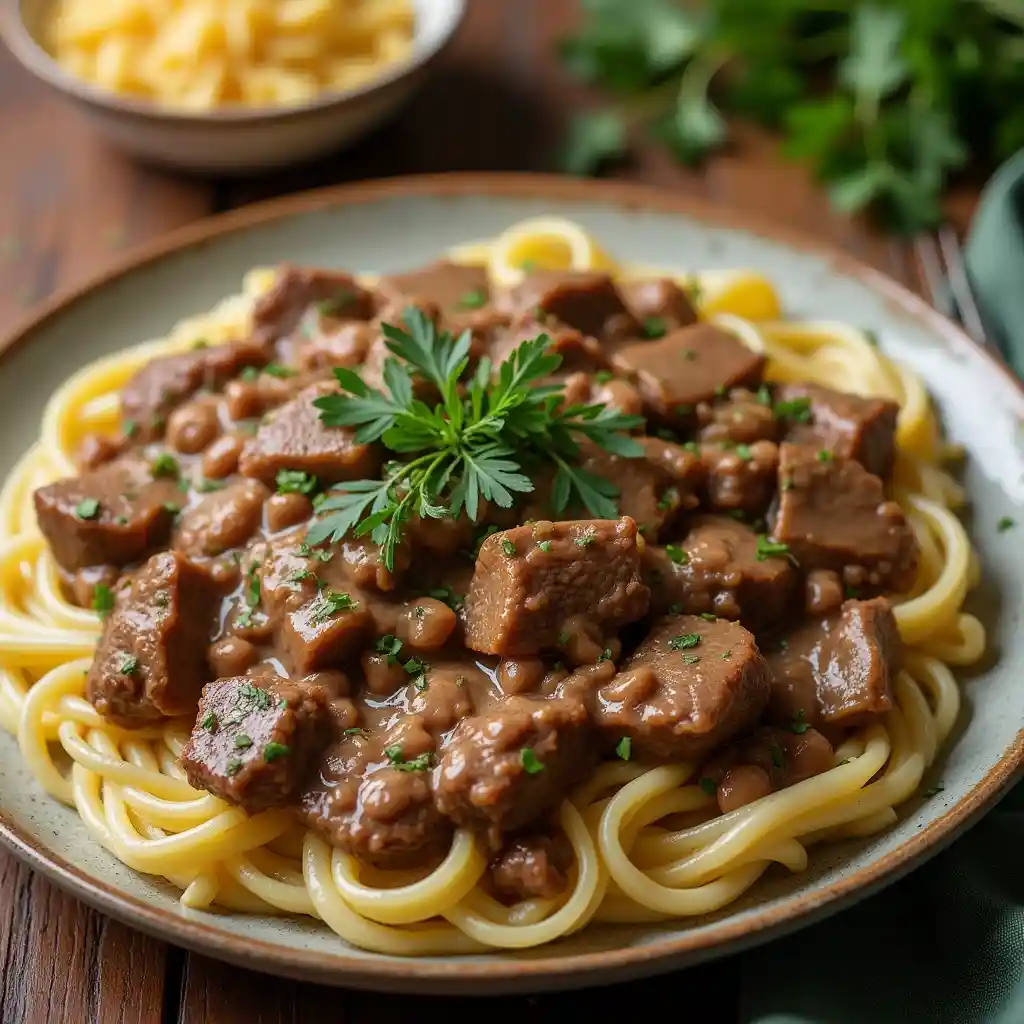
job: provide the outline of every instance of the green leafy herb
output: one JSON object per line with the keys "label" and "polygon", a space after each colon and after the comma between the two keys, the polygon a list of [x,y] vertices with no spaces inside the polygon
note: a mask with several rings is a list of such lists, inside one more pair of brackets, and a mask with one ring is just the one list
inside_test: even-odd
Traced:
{"label": "green leafy herb", "polygon": [[164,502],[161,507],[172,516],[176,516],[180,514],[182,510],[182,508],[180,504],[173,502]]}
{"label": "green leafy herb", "polygon": [[304,557],[310,558],[325,563],[329,562],[333,557],[333,552],[328,549],[320,547],[311,547],[308,543],[302,542],[298,548],[298,553]]}
{"label": "green leafy herb", "polygon": [[777,418],[790,420],[797,423],[810,423],[812,416],[812,412],[810,399],[806,397],[799,397],[794,399],[783,401],[776,404],[774,408],[774,414]]}
{"label": "green leafy herb", "polygon": [[673,487],[669,487],[664,491],[657,504],[658,509],[664,511],[670,510],[675,508],[679,505],[680,497],[678,490]]}
{"label": "green leafy herb", "polygon": [[817,461],[824,463],[829,463],[834,461],[834,453],[827,449],[822,448],[817,451],[816,455]]}
{"label": "green leafy herb", "polygon": [[[519,345],[492,375],[492,364],[485,358],[467,383],[462,379],[469,362],[470,333],[464,332],[457,340],[442,332],[417,308],[404,312],[405,330],[386,323],[382,327],[391,356],[384,362],[384,391],[370,389],[351,369],[339,368],[334,371],[343,393],[315,399],[324,425],[354,428],[358,443],[378,441],[401,457],[386,464],[383,479],[348,482],[338,485],[318,507],[326,516],[311,527],[306,538],[312,546],[350,534],[369,535],[380,547],[381,562],[390,569],[406,523],[414,513],[425,518],[457,517],[464,509],[470,520],[477,520],[482,499],[508,509],[517,495],[534,490],[523,464],[556,468],[551,498],[553,511],[560,514],[576,499],[597,518],[616,518],[617,487],[580,467],[580,439],[590,440],[606,451],[626,457],[641,456],[643,449],[627,432],[643,424],[642,417],[626,416],[600,405],[564,405],[560,386],[539,383],[558,368],[562,357],[549,351],[550,339],[545,335]],[[442,398],[433,408],[413,396],[412,373],[432,383]]]}
{"label": "green leafy herb", "polygon": [[90,497],[79,502],[74,509],[74,513],[77,518],[81,520],[91,520],[98,517],[100,510],[100,502],[96,499]]}
{"label": "green leafy herb", "polygon": [[133,655],[122,653],[120,657],[119,671],[123,674],[131,676],[137,672],[139,665],[138,658]]}
{"label": "green leafy herb", "polygon": [[337,592],[324,587],[314,603],[311,616],[311,620],[314,625],[322,625],[342,611],[349,611],[358,607],[358,603],[346,592]]}
{"label": "green leafy herb", "polygon": [[747,462],[751,461],[753,457],[752,452],[749,446],[742,443],[740,443],[735,446],[735,453],[742,461]]}
{"label": "green leafy herb", "polygon": [[1004,516],[999,519],[997,523],[997,531],[1001,534],[1013,529],[1016,525],[1016,521],[1012,518],[1008,516]]}
{"label": "green leafy herb", "polygon": [[796,734],[801,735],[807,732],[810,726],[806,720],[803,708],[797,710],[797,711],[789,725],[790,731]]}
{"label": "green leafy herb", "polygon": [[457,593],[449,586],[445,586],[432,589],[428,592],[428,596],[441,601],[447,605],[451,610],[457,612],[461,609],[464,602],[464,596]]}
{"label": "green leafy herb", "polygon": [[391,765],[399,771],[412,772],[429,770],[434,760],[433,754],[428,752],[421,754],[414,758],[406,760],[401,745],[393,745],[384,749],[384,753]]}
{"label": "green leafy herb", "polygon": [[609,662],[613,660],[611,648],[605,648],[601,653],[597,659],[598,663],[605,661],[609,661]]}
{"label": "green leafy herb", "polygon": [[773,741],[771,745],[770,752],[771,760],[774,767],[781,769],[785,767],[785,752],[777,742]]}
{"label": "green leafy herb", "polygon": [[627,153],[629,132],[649,131],[679,160],[694,163],[728,142],[729,132],[718,105],[731,116],[756,121],[782,133],[784,155],[807,162],[828,189],[835,207],[851,212],[871,207],[892,229],[909,234],[935,226],[941,218],[940,196],[950,176],[967,163],[984,173],[1024,145],[1024,119],[1014,98],[1024,83],[1024,17],[1016,0],[870,0],[812,5],[793,0],[709,0],[694,5],[677,0],[589,0],[576,33],[561,43],[561,56],[571,75],[604,89],[611,103],[572,122],[562,161],[572,173],[593,173]]}
{"label": "green leafy herb", "polygon": [[263,757],[266,762],[271,763],[283,757],[290,755],[292,749],[288,745],[272,741],[263,746]]}
{"label": "green leafy herb", "polygon": [[366,736],[368,732],[364,729],[359,727],[350,727],[343,730],[343,735],[357,736]]}
{"label": "green leafy herb", "polygon": [[943,791],[945,787],[941,784],[937,784],[924,791],[922,795],[925,797],[931,797]]}
{"label": "green leafy herb", "polygon": [[683,610],[682,604],[678,603],[674,603],[669,606],[668,611],[670,614],[677,615],[682,614]]}
{"label": "green leafy herb", "polygon": [[150,470],[153,477],[162,477],[177,478],[180,472],[179,465],[175,457],[166,452],[161,452],[154,460],[151,465]]}
{"label": "green leafy herb", "polygon": [[238,749],[249,749],[253,744],[251,737],[243,733],[238,733],[234,739],[234,746]]}
{"label": "green leafy herb", "polygon": [[685,565],[689,563],[690,559],[687,551],[679,545],[668,544],[665,548],[665,553],[674,564]]}
{"label": "green leafy herb", "polygon": [[228,776],[232,776],[238,773],[242,767],[242,762],[239,758],[234,758],[229,760],[226,766],[226,773]]}
{"label": "green leafy herb", "polygon": [[268,363],[263,369],[263,373],[279,379],[286,379],[297,375],[297,370],[275,363]]}
{"label": "green leafy herb", "polygon": [[286,469],[281,469],[276,475],[276,487],[279,494],[295,493],[308,496],[316,490],[318,485],[317,476],[303,471]]}
{"label": "green leafy herb", "polygon": [[314,573],[307,569],[304,568],[293,571],[287,578],[288,582],[296,583],[300,583],[308,579],[314,578]]}
{"label": "green leafy herb", "polygon": [[785,557],[790,556],[790,550],[787,544],[770,540],[765,534],[759,534],[757,538],[755,556],[757,561],[764,561],[771,557]]}
{"label": "green leafy herb", "polygon": [[673,650],[679,651],[695,647],[701,642],[701,638],[699,634],[693,633],[682,634],[675,637],[669,641],[669,647]]}
{"label": "green leafy herb", "polygon": [[731,656],[731,649],[726,649],[720,656],[720,660],[728,660]]}
{"label": "green leafy herb", "polygon": [[550,553],[552,549],[552,542],[548,540],[545,540],[538,542],[538,548],[542,551],[546,553]]}
{"label": "green leafy herb", "polygon": [[111,589],[108,585],[100,583],[94,589],[92,600],[92,608],[98,613],[101,620],[105,619],[113,609],[115,604],[114,595]]}
{"label": "green leafy herb", "polygon": [[698,783],[701,789],[707,796],[714,797],[717,791],[717,784],[714,779],[707,777],[700,778]]}
{"label": "green leafy herb", "polygon": [[630,737],[626,736],[621,738],[616,747],[616,753],[619,758],[625,761],[630,760],[631,756],[632,741]]}
{"label": "green leafy herb", "polygon": [[692,665],[697,663],[700,661],[700,657],[696,655],[684,655],[682,659],[683,663],[687,665]]}
{"label": "green leafy herb", "polygon": [[608,383],[614,378],[614,374],[610,371],[606,370],[602,370],[595,373],[594,378],[597,383],[603,385]]}
{"label": "green leafy herb", "polygon": [[239,376],[242,381],[246,383],[253,383],[258,379],[260,372],[258,368],[251,366],[246,366],[241,372]]}
{"label": "green leafy herb", "polygon": [[503,553],[510,558],[516,554],[516,546],[514,542],[506,538],[501,541],[501,546]]}
{"label": "green leafy herb", "polygon": [[377,639],[375,647],[376,652],[385,655],[388,663],[393,665],[397,660],[397,658],[403,647],[403,642],[398,638],[390,634],[386,634]]}
{"label": "green leafy herb", "polygon": [[480,288],[465,293],[460,299],[458,304],[461,309],[479,309],[485,305],[488,297],[485,289]]}
{"label": "green leafy herb", "polygon": [[767,385],[762,384],[759,388],[756,394],[756,399],[758,403],[769,408],[772,403],[772,398],[771,393]]}
{"label": "green leafy herb", "polygon": [[194,489],[202,493],[211,493],[222,489],[227,485],[224,481],[215,479],[205,478],[201,478],[193,484]]}
{"label": "green leafy herb", "polygon": [[204,717],[201,723],[201,727],[205,730],[210,731],[215,731],[218,725],[218,718],[215,712],[209,711]]}
{"label": "green leafy herb", "polygon": [[356,297],[356,293],[348,289],[342,289],[330,298],[316,303],[316,309],[320,316],[332,318],[339,316],[353,301]]}
{"label": "green leafy herb", "polygon": [[532,748],[525,747],[520,749],[520,761],[523,767],[528,774],[537,774],[543,771],[545,766],[539,759]]}
{"label": "green leafy herb", "polygon": [[648,316],[643,322],[643,328],[645,336],[650,339],[657,339],[663,337],[667,331],[666,323],[663,317],[653,316]]}
{"label": "green leafy herb", "polygon": [[122,425],[122,433],[124,437],[130,438],[136,435],[139,429],[137,422],[130,420],[125,420]]}

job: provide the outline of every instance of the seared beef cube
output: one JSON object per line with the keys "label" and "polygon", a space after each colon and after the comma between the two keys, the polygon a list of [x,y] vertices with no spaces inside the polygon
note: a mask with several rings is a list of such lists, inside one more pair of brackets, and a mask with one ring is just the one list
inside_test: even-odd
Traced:
{"label": "seared beef cube", "polygon": [[357,321],[346,321],[323,327],[306,342],[296,347],[296,361],[301,370],[312,372],[335,367],[357,367],[364,362],[374,341],[379,335],[379,330],[368,323]]}
{"label": "seared beef cube", "polygon": [[731,334],[708,324],[700,324],[671,332],[659,340],[638,342],[623,346],[614,354],[613,362],[617,370],[635,380],[651,415],[665,422],[686,425],[692,422],[698,403],[708,403],[735,387],[756,388],[761,379],[765,362],[764,356],[750,350]]}
{"label": "seared beef cube", "polygon": [[321,484],[375,477],[380,465],[380,452],[374,445],[356,443],[353,430],[345,427],[327,427],[321,419],[320,410],[313,404],[316,399],[328,394],[337,394],[336,388],[323,383],[308,389],[274,412],[245,445],[240,460],[240,469],[243,474],[260,480],[269,486],[275,486],[277,474],[282,470],[296,470],[315,475]]}
{"label": "seared beef cube", "polygon": [[754,531],[744,524],[727,517],[701,516],[690,520],[690,530],[678,545],[667,545],[663,548],[647,545],[643,557],[643,578],[652,590],[652,607],[659,611],[673,609],[692,614],[712,614],[729,619],[737,619],[755,632],[775,625],[784,619],[798,582],[798,575],[790,561],[784,557],[768,556]]}
{"label": "seared beef cube", "polygon": [[146,363],[131,379],[121,393],[121,413],[124,423],[132,425],[133,440],[147,440],[162,436],[168,416],[180,404],[201,389],[217,391],[247,367],[260,367],[270,362],[273,352],[269,346],[258,339],[250,339],[156,358]]}
{"label": "seared beef cube", "polygon": [[767,713],[770,720],[782,725],[804,723],[819,727],[823,725],[849,727],[865,725],[893,708],[891,683],[898,669],[902,646],[896,622],[889,603],[884,597],[867,601],[850,600],[844,603],[840,612],[805,624],[790,632],[766,655],[772,678],[772,692]]}
{"label": "seared beef cube", "polygon": [[377,283],[377,287],[387,303],[394,306],[410,305],[419,307],[425,303],[433,303],[444,316],[481,308],[489,302],[489,281],[485,267],[463,265],[442,259],[411,273],[382,276]]}
{"label": "seared beef cube", "polygon": [[697,323],[697,314],[687,294],[672,279],[662,278],[624,282],[620,285],[626,304],[643,328],[643,333],[649,337],[658,337],[670,331]]}
{"label": "seared beef cube", "polygon": [[815,384],[799,382],[783,385],[778,390],[776,398],[777,408],[787,425],[786,441],[827,449],[838,455],[858,461],[869,472],[885,479],[891,473],[895,455],[895,435],[899,406],[892,401],[840,392]]}
{"label": "seared beef cube", "polygon": [[643,457],[629,458],[609,453],[589,444],[585,445],[581,467],[612,482],[619,490],[617,501],[620,512],[636,521],[639,529],[649,540],[655,539],[666,525],[676,520],[681,513],[693,510],[699,503],[698,497],[705,480],[704,468],[698,456],[679,445],[656,438],[637,438],[645,453]]}
{"label": "seared beef cube", "polygon": [[87,679],[88,698],[100,714],[127,728],[142,726],[160,719],[194,713],[203,683],[211,676],[205,657],[220,596],[211,577],[179,553],[170,551],[154,555],[136,574],[128,590],[118,593],[115,607],[109,615]]}
{"label": "seared beef cube", "polygon": [[768,508],[776,487],[778,462],[778,447],[771,441],[759,441],[752,444],[724,445],[714,443],[701,445],[701,459],[707,472],[707,498],[711,509],[729,511],[738,510],[756,517],[763,514]]}
{"label": "seared beef cube", "polygon": [[674,615],[660,619],[623,668],[610,682],[598,689],[595,722],[612,741],[629,736],[634,757],[672,762],[701,758],[755,723],[770,696],[769,671],[752,635],[740,625],[722,619],[710,621],[698,616]]}
{"label": "seared beef cube", "polygon": [[190,785],[205,790],[254,814],[272,807],[283,807],[293,802],[305,778],[315,766],[331,734],[331,717],[327,693],[321,686],[293,683],[275,676],[252,679],[242,676],[213,681],[204,687],[195,725],[180,757]]}
{"label": "seared beef cube", "polygon": [[276,341],[289,335],[307,318],[312,325],[321,325],[324,321],[347,320],[369,320],[374,314],[374,295],[359,286],[351,275],[341,272],[286,266],[279,267],[273,286],[257,301],[253,315],[254,326],[260,336]]}
{"label": "seared beef cube", "polygon": [[595,739],[583,701],[567,698],[536,699],[524,696],[509,697],[485,713],[462,720],[457,727],[434,775],[435,797],[439,810],[458,825],[501,832],[522,828],[558,805],[570,788],[589,774],[596,758]]}
{"label": "seared beef cube", "polygon": [[244,546],[259,529],[262,517],[263,504],[270,496],[270,490],[256,480],[244,480],[208,495],[182,514],[172,541],[173,547],[191,557],[214,557],[230,549]]}
{"label": "seared beef cube", "polygon": [[595,628],[609,632],[646,614],[650,593],[640,580],[636,522],[626,516],[617,521],[599,520],[540,522],[490,535],[481,546],[465,608],[467,646],[480,652],[503,655],[526,655],[557,647],[567,620],[581,615]]}
{"label": "seared beef cube", "polygon": [[304,674],[335,666],[359,651],[369,639],[373,630],[373,618],[365,602],[354,601],[347,593],[324,588],[317,597],[287,614],[278,626],[276,635],[286,662],[295,673]]}
{"label": "seared beef cube", "polygon": [[864,469],[857,461],[832,455],[830,451],[785,443],[780,450],[778,505],[773,517],[772,536],[776,541],[786,544],[803,569],[830,569],[840,573],[848,587],[907,591],[915,580],[918,552],[917,541],[898,504],[885,499],[881,480]]}
{"label": "seared beef cube", "polygon": [[491,349],[491,357],[494,364],[499,364],[509,357],[523,342],[530,341],[545,334],[549,339],[548,351],[561,357],[562,362],[558,369],[559,376],[581,371],[589,373],[607,368],[610,364],[607,354],[598,340],[573,328],[544,323],[528,317],[515,322],[509,330],[502,333]]}
{"label": "seared beef cube", "polygon": [[571,861],[550,837],[539,835],[512,837],[489,866],[488,884],[498,896],[516,901],[537,898],[548,899],[560,895],[568,886],[567,869]]}
{"label": "seared beef cube", "polygon": [[371,739],[353,735],[329,750],[321,766],[322,781],[306,790],[301,796],[300,813],[303,821],[333,845],[364,861],[382,868],[417,866],[448,847],[453,827],[440,813],[433,798],[428,757],[418,761],[413,757],[400,761],[401,767],[393,767]]}
{"label": "seared beef cube", "polygon": [[58,564],[69,572],[100,564],[123,565],[141,560],[150,552],[166,543],[175,513],[183,498],[175,479],[166,476],[154,477],[151,463],[134,457],[126,457],[76,477],[66,478],[41,488],[34,493],[34,503],[39,526]]}
{"label": "seared beef cube", "polygon": [[730,392],[727,400],[711,405],[702,404],[696,411],[701,425],[700,436],[702,442],[711,442],[753,445],[756,441],[776,441],[778,433],[778,426],[769,398],[763,403],[756,394],[738,387]]}
{"label": "seared beef cube", "polygon": [[619,412],[625,415],[641,415],[643,411],[643,401],[637,389],[626,380],[602,376],[598,379],[586,378],[587,390],[583,404],[597,404]]}
{"label": "seared beef cube", "polygon": [[644,336],[642,329],[625,305],[610,276],[606,273],[591,271],[540,270],[527,274],[522,283],[495,297],[499,310],[522,315],[533,315],[546,321],[550,317],[585,334],[606,342]]}

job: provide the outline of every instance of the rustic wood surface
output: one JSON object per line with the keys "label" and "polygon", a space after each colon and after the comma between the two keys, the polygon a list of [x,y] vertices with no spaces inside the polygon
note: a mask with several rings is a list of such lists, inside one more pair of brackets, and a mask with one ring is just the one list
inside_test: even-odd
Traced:
{"label": "rustic wood surface", "polygon": [[[453,170],[549,170],[566,116],[594,99],[564,77],[551,55],[552,43],[571,26],[578,13],[574,0],[471,0],[468,20],[435,76],[398,118],[354,150],[318,164],[260,179],[211,181],[189,180],[141,166],[107,148],[75,112],[20,70],[6,52],[0,52],[0,328],[4,335],[39,302],[101,271],[141,242],[205,215],[300,189],[378,176]],[[480,1000],[428,1000],[333,990],[256,975],[168,946],[95,913],[0,851],[0,1023],[101,1022],[105,1024],[268,1024],[320,1019],[351,1022],[437,1018],[470,1019],[493,1011]],[[657,149],[641,144],[635,162],[618,174],[784,220],[828,239],[916,289],[918,271],[906,248],[832,212],[806,173],[778,158],[771,139],[743,129],[733,150],[699,171],[683,170]],[[701,1006],[701,1024],[736,1021],[740,963],[731,959],[658,980],[581,993],[506,1000],[502,1010],[537,1024],[566,1018],[624,1020],[639,1007],[677,1005],[683,991],[690,1006]],[[961,217],[972,205],[969,194],[956,207]]]}

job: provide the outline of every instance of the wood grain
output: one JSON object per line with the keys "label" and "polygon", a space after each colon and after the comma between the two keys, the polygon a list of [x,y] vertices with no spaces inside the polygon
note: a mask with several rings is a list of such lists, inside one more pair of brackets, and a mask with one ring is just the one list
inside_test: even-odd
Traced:
{"label": "wood grain", "polygon": [[[208,182],[182,179],[132,162],[101,143],[81,117],[18,69],[9,55],[0,50],[0,243],[0,332],[8,331],[35,303],[104,269],[133,245],[209,213],[292,191],[361,178],[447,170],[552,170],[568,116],[597,102],[596,94],[567,79],[552,56],[552,44],[573,26],[579,6],[572,0],[471,0],[466,23],[435,76],[399,117],[349,152],[263,179]],[[439,1017],[480,1020],[493,1012],[494,1003],[362,994],[273,979],[185,953],[105,919],[0,852],[0,1023],[5,1024],[93,1024],[274,1024],[326,1020],[357,1024]],[[838,244],[914,288],[917,269],[904,248],[833,212],[806,172],[781,159],[774,141],[760,132],[739,126],[735,146],[700,170],[686,170],[639,137],[634,158],[617,172],[621,177],[652,183],[787,221]],[[570,994],[501,1000],[500,1018],[559,1024],[568,1019],[629,1020],[640,1008],[687,1005],[701,1007],[701,1024],[736,1021],[737,961],[731,959],[658,980]],[[951,206],[956,223],[965,223],[976,196],[966,191]]]}

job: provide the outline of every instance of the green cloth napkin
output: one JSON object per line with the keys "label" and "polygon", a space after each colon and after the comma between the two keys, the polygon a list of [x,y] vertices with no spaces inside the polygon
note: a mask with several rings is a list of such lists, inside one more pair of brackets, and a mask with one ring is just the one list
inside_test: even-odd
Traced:
{"label": "green cloth napkin", "polygon": [[[850,909],[794,935],[745,954],[741,967],[741,1023],[751,1024],[1024,1024],[1024,786],[1023,782],[963,838],[913,874]],[[1021,152],[996,174],[982,197],[965,253],[975,293],[987,330],[1018,374],[1024,376],[1024,156]]]}

